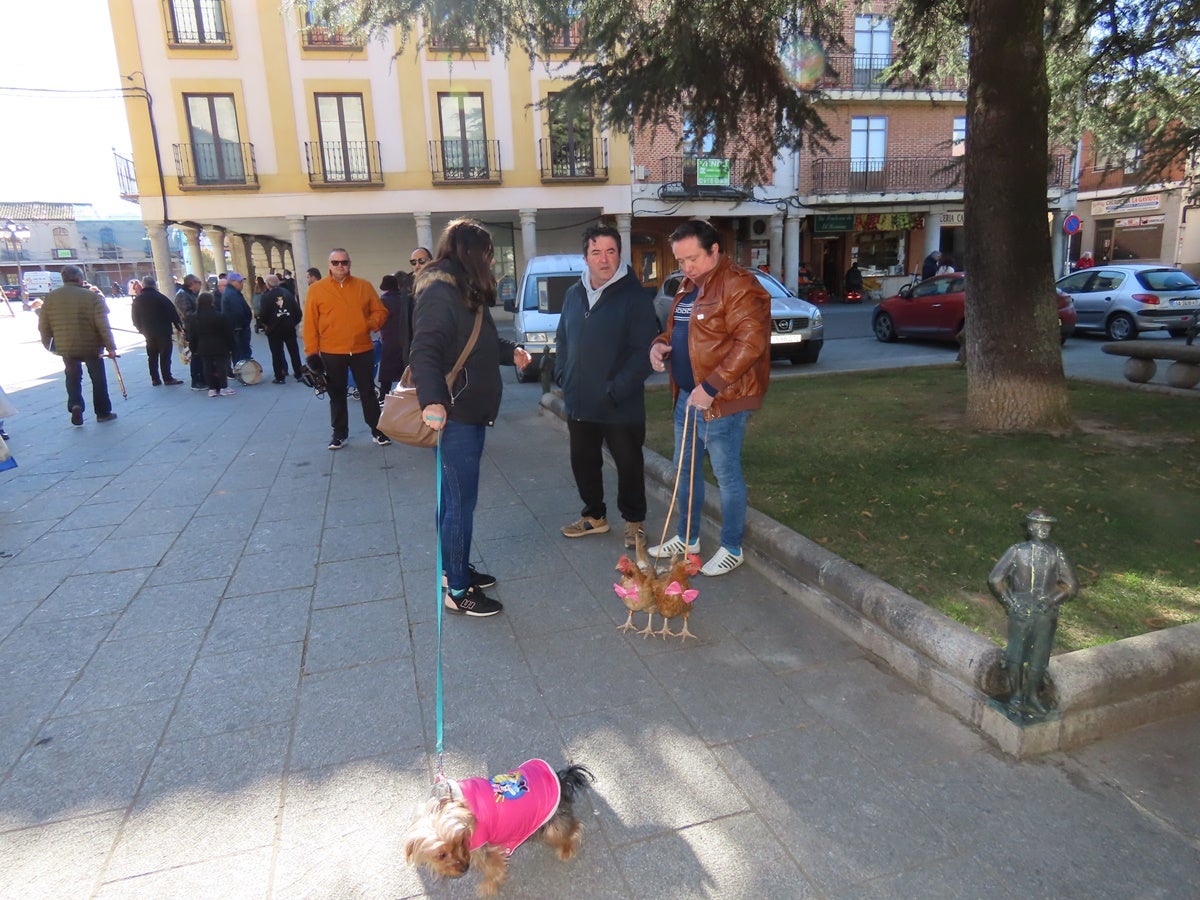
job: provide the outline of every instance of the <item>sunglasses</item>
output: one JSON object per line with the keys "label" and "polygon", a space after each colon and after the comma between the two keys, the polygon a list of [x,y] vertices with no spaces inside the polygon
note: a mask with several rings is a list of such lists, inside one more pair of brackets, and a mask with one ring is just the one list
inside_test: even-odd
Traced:
{"label": "sunglasses", "polygon": [[332,266],[350,266],[350,262],[349,258],[344,260],[330,260],[329,263]]}
{"label": "sunglasses", "polygon": [[419,258],[410,259],[410,265],[414,267],[419,267],[424,265],[430,262],[430,259]]}

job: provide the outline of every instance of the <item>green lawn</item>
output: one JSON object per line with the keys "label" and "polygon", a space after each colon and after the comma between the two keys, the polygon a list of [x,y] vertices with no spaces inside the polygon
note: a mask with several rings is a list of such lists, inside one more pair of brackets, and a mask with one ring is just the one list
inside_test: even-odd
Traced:
{"label": "green lawn", "polygon": [[[1023,516],[1038,505],[1060,519],[1051,538],[1062,546],[1082,583],[1078,597],[1063,607],[1055,652],[1080,649],[1200,618],[1200,400],[1072,382],[1070,392],[1077,428],[1060,435],[1000,435],[975,432],[963,426],[967,375],[954,366],[775,380],[763,408],[751,418],[743,458],[752,506],[997,642],[1004,643],[1004,614],[987,589],[987,575],[1005,548],[1024,537]],[[652,390],[647,393],[649,447],[671,458],[670,392]]]}

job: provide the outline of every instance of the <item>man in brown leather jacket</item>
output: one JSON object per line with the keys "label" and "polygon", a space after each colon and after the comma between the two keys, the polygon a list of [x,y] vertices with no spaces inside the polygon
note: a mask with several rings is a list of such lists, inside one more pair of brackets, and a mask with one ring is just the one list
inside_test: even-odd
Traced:
{"label": "man in brown leather jacket", "polygon": [[[707,221],[692,219],[678,227],[671,236],[672,249],[684,277],[676,293],[666,331],[652,342],[649,355],[654,371],[669,370],[675,401],[675,461],[683,460],[683,472],[693,472],[690,486],[683,477],[679,488],[680,518],[676,537],[648,551],[658,558],[699,551],[699,521],[704,498],[703,455],[707,451],[720,492],[722,512],[721,546],[700,570],[707,577],[728,573],[743,563],[742,544],[748,498],[741,466],[741,448],[750,412],[761,407],[770,374],[770,297],[752,273],[736,265],[721,253],[717,231]],[[691,464],[693,436],[695,440],[695,465]]]}

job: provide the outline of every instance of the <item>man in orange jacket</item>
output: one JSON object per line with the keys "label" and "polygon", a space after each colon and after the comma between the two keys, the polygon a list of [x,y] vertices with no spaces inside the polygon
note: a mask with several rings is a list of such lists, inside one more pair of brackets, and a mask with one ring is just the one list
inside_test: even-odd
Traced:
{"label": "man in orange jacket", "polygon": [[339,450],[348,436],[347,394],[349,373],[353,373],[359,391],[364,420],[371,429],[374,443],[383,446],[392,443],[377,427],[380,414],[380,404],[374,388],[373,370],[374,348],[370,333],[379,330],[387,319],[387,311],[370,282],[350,275],[351,261],[347,249],[335,248],[329,254],[329,275],[309,285],[303,319],[308,368],[325,372],[330,405],[332,432],[329,450]]}

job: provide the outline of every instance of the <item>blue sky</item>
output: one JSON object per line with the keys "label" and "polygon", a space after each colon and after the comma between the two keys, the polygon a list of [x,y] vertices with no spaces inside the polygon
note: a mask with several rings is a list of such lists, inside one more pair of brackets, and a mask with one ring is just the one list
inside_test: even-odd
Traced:
{"label": "blue sky", "polygon": [[[113,148],[128,156],[130,143],[123,101],[114,95],[120,82],[106,0],[0,0],[0,33],[5,36],[0,54],[0,120],[3,124],[3,138],[0,142],[0,201],[48,201],[93,203],[101,214],[137,217],[137,205],[120,200],[112,155]],[[113,97],[82,92],[113,87]],[[56,92],[34,92],[27,89],[50,89]]]}

